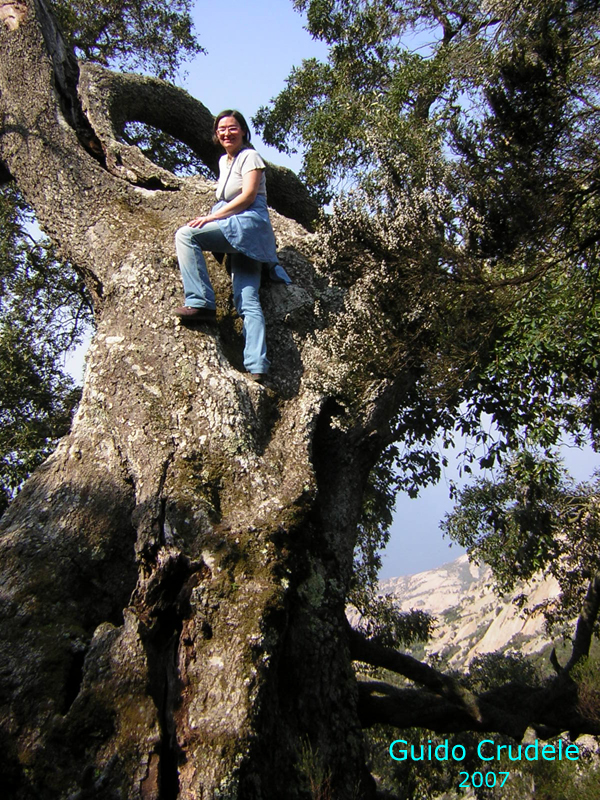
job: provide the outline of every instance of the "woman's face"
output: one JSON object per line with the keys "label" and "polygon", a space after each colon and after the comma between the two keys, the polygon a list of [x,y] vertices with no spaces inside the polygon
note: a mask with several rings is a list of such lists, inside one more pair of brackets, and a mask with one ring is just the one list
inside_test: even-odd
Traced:
{"label": "woman's face", "polygon": [[225,116],[219,120],[216,131],[218,139],[223,147],[229,155],[234,155],[242,148],[244,137],[244,131],[234,116]]}

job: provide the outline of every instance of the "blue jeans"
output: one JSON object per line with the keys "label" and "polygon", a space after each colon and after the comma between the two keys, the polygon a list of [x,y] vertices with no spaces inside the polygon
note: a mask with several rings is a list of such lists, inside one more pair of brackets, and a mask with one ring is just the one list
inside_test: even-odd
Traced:
{"label": "blue jeans", "polygon": [[184,287],[185,305],[197,308],[215,308],[215,297],[202,251],[217,252],[231,254],[231,262],[234,304],[238,313],[243,320],[245,341],[244,354],[244,365],[247,371],[253,373],[267,373],[270,363],[266,354],[266,336],[265,321],[260,303],[259,292],[261,276],[261,265],[243,255],[232,247],[223,234],[217,222],[211,222],[198,229],[185,225],[177,231],[175,239],[178,259]]}

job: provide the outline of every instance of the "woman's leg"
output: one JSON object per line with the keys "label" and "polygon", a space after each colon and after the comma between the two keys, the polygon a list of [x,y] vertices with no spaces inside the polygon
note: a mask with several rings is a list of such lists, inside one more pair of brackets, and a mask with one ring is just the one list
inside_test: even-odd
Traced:
{"label": "woman's leg", "polygon": [[184,226],[178,230],[175,237],[177,254],[184,287],[185,306],[193,308],[205,308],[214,310],[216,306],[214,291],[208,273],[205,260],[202,251],[231,253],[236,252],[225,238],[216,222],[205,224],[202,228],[195,228],[188,226]]}
{"label": "woman's leg", "polygon": [[266,352],[266,334],[265,321],[260,303],[259,294],[261,275],[261,264],[236,252],[231,259],[234,303],[238,313],[242,317],[244,325],[245,346],[244,351],[244,365],[247,371],[254,374],[267,374],[270,364]]}

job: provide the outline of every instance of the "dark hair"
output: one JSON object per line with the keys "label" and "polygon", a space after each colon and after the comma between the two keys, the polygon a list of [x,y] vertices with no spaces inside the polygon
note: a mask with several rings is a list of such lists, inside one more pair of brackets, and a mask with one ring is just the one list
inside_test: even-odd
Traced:
{"label": "dark hair", "polygon": [[242,129],[243,135],[243,145],[246,146],[250,144],[251,134],[249,127],[243,115],[238,111],[234,109],[226,109],[218,114],[215,119],[213,126],[213,143],[221,145],[217,135],[217,128],[220,121],[225,117],[234,117]]}

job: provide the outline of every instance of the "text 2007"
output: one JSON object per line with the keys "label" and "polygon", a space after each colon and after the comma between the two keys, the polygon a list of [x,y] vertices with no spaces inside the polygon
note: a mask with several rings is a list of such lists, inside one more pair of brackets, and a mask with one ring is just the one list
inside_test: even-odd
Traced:
{"label": "text 2007", "polygon": [[498,772],[500,773],[490,772],[483,773],[477,771],[471,774],[467,772],[461,771],[458,777],[466,776],[459,785],[460,788],[466,788],[470,785],[476,788],[484,786],[491,788],[497,786],[503,787],[510,774],[509,772]]}

